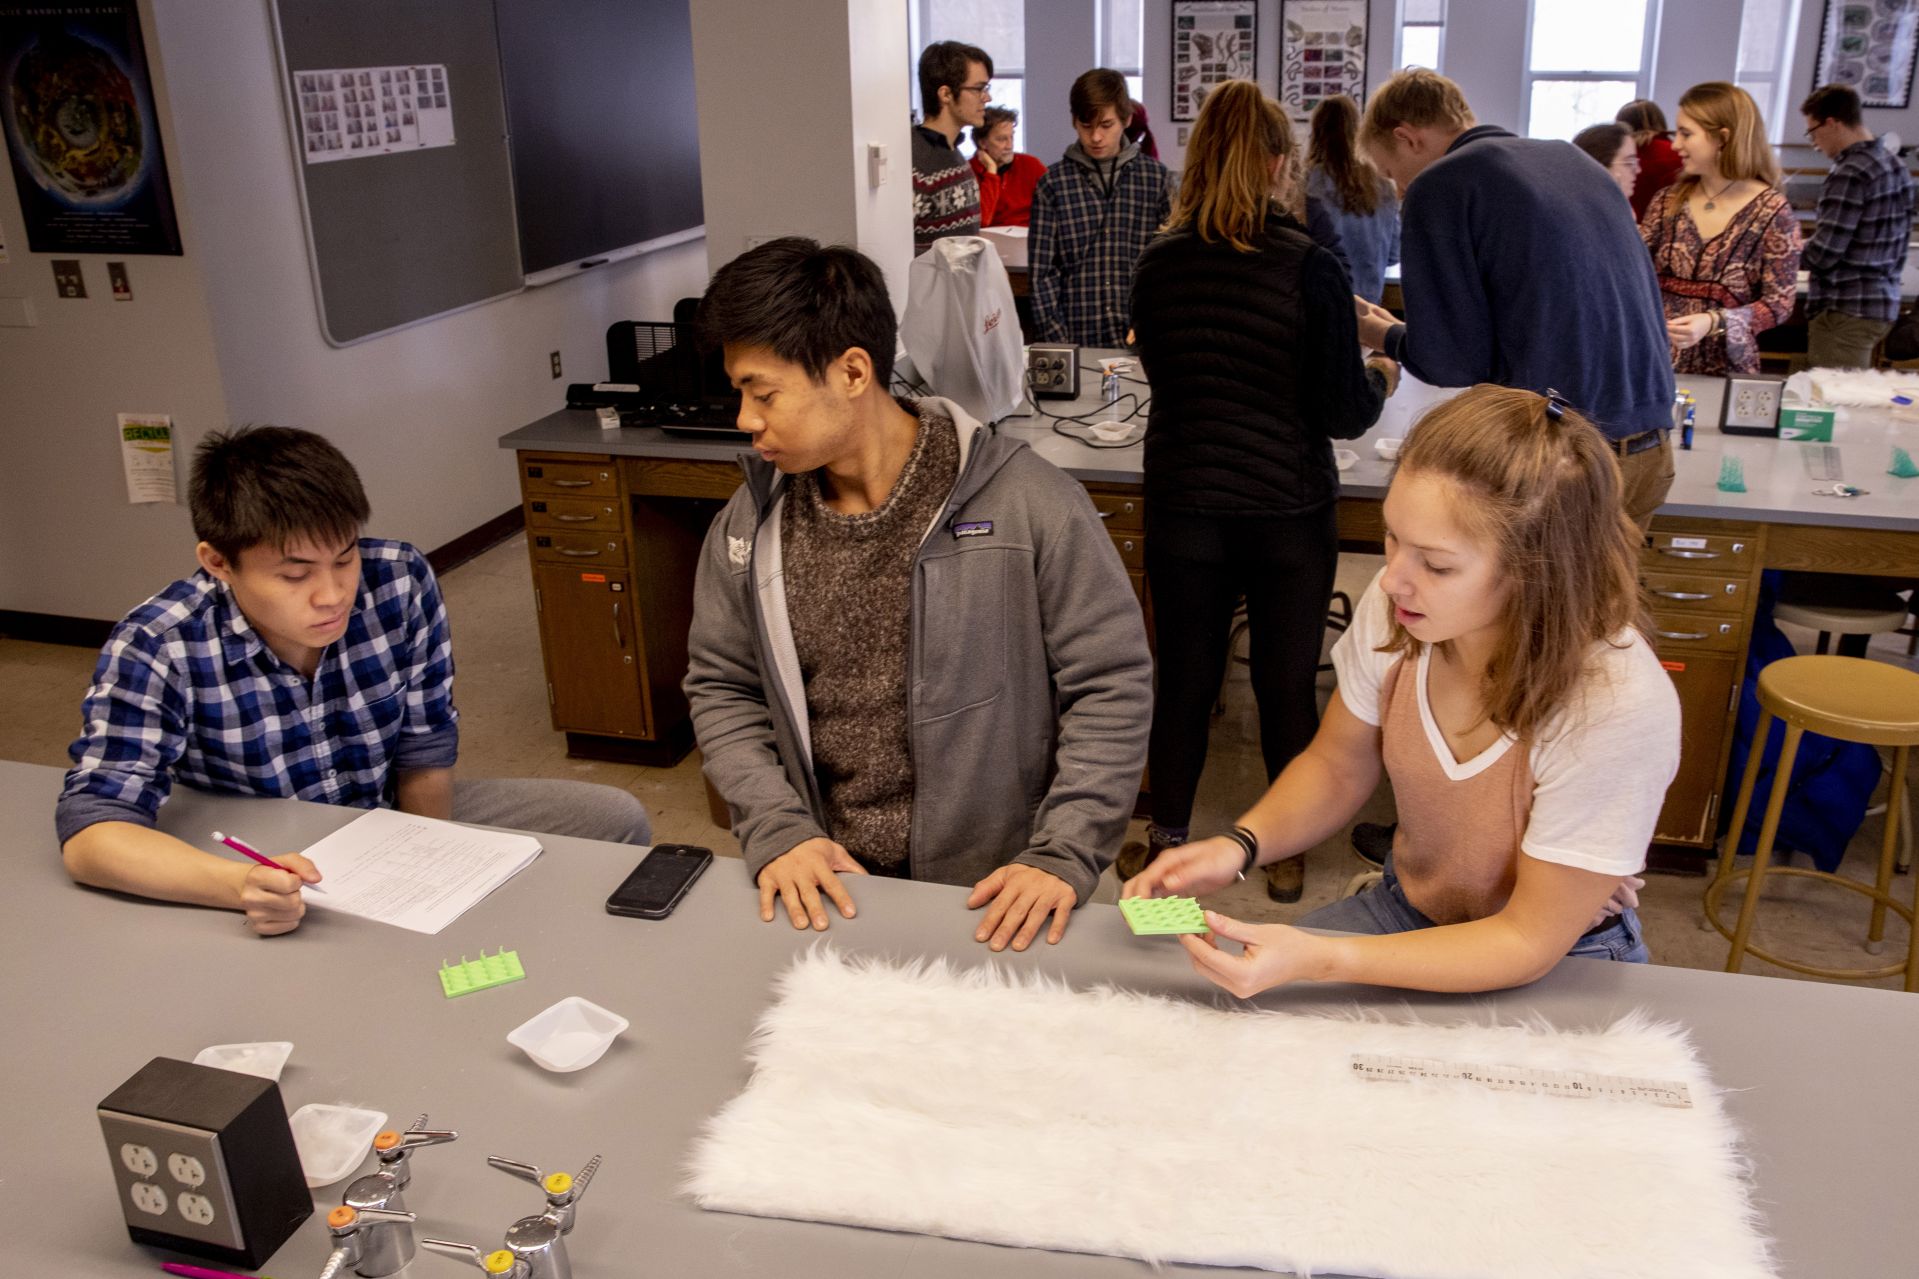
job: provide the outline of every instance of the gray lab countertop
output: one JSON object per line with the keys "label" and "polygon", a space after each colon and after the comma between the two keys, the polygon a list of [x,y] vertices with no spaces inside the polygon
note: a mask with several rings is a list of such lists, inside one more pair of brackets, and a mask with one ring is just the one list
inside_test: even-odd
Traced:
{"label": "gray lab countertop", "polygon": [[[1919,419],[1897,420],[1885,409],[1841,409],[1835,432],[1843,479],[1866,490],[1866,495],[1849,500],[1813,494],[1831,483],[1811,479],[1803,454],[1814,446],[1773,439],[1724,435],[1716,428],[1725,391],[1724,379],[1682,377],[1679,385],[1693,390],[1697,403],[1694,449],[1676,452],[1677,474],[1662,514],[1758,522],[1919,531],[1919,480],[1887,474],[1894,445],[1919,456]],[[499,438],[501,448],[556,453],[596,453],[725,462],[745,451],[737,444],[675,437],[652,427],[600,431],[591,412],[561,410]],[[1143,444],[1101,449],[1055,432],[1041,415],[1005,418],[998,427],[1083,482],[1137,485],[1142,480]],[[1383,499],[1391,467],[1374,449],[1380,438],[1404,438],[1421,412],[1455,393],[1406,378],[1374,427],[1358,440],[1334,442],[1357,458],[1340,476],[1345,497]],[[1082,351],[1081,398],[1073,401],[1041,401],[1044,410],[1063,417],[1099,413],[1097,358],[1110,352]],[[1724,493],[1718,486],[1724,459],[1740,461],[1746,492]],[[1146,390],[1127,382],[1125,390]]]}
{"label": "gray lab countertop", "polygon": [[[381,1109],[400,1127],[424,1110],[461,1140],[420,1153],[408,1197],[425,1233],[496,1246],[505,1225],[539,1205],[536,1189],[484,1167],[487,1153],[575,1171],[596,1151],[606,1156],[571,1240],[576,1274],[953,1279],[963,1276],[1143,1276],[1141,1263],[1106,1257],[1010,1249],[917,1235],[703,1212],[676,1194],[682,1160],[702,1123],[745,1085],[743,1050],[777,972],[813,940],[782,923],[762,924],[739,862],[721,858],[663,923],[607,916],[601,902],[637,860],[634,848],[548,836],[536,862],[436,937],[320,914],[287,938],[254,939],[234,914],[140,901],[72,886],[62,871],[50,818],[62,775],[55,768],[0,762],[0,819],[22,837],[0,873],[11,918],[0,944],[9,1050],[0,1063],[15,1210],[9,1269],[23,1275],[145,1276],[159,1258],[127,1239],[94,1106],[155,1054],[189,1059],[209,1044],[285,1039],[295,1046],[280,1085],[289,1110],[309,1102],[347,1102]],[[1297,988],[1260,997],[1258,1006],[1307,1012],[1368,1008],[1387,1018],[1540,1018],[1560,1028],[1594,1028],[1637,1008],[1687,1027],[1749,1145],[1759,1208],[1787,1279],[1908,1275],[1919,1239],[1910,1199],[1919,1179],[1919,997],[1844,986],[1573,959],[1526,989],[1466,998],[1341,987]],[[1170,940],[1132,938],[1113,906],[1083,907],[1061,945],[995,957],[973,942],[963,889],[863,878],[857,921],[835,921],[828,938],[850,953],[949,959],[1049,974],[1080,986],[1106,981],[1181,998],[1215,998]],[[162,827],[208,850],[213,828],[241,832],[267,851],[302,847],[355,817],[354,811],[294,801],[213,797],[180,789],[162,812]],[[575,1074],[546,1074],[505,1042],[505,1033],[551,1002],[577,993],[629,1018],[633,1025],[600,1062]],[[450,1001],[439,992],[437,966],[501,946],[519,950],[526,980]],[[321,1218],[345,1187],[315,1190],[319,1211],[263,1268],[282,1279],[317,1273],[329,1247]],[[1248,1090],[1283,1076],[1283,1062],[1225,1064]],[[422,1279],[463,1273],[451,1260],[424,1255],[405,1273]],[[1618,1272],[1634,1274],[1632,1222],[1620,1222]],[[1175,1275],[1221,1271],[1170,1265]]]}

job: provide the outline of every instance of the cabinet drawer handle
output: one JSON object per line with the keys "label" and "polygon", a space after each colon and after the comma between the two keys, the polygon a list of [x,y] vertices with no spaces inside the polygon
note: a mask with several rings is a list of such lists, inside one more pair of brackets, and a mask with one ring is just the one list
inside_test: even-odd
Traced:
{"label": "cabinet drawer handle", "polygon": [[573,522],[577,523],[586,522],[591,522],[598,517],[591,515],[579,515],[557,514],[554,517],[561,522]]}
{"label": "cabinet drawer handle", "polygon": [[560,552],[564,557],[583,558],[596,557],[603,552],[599,549],[577,549],[561,548]]}
{"label": "cabinet drawer handle", "polygon": [[623,630],[620,623],[621,606],[619,600],[614,600],[612,613],[615,636],[618,647],[624,649],[625,645]]}
{"label": "cabinet drawer handle", "polygon": [[591,485],[592,481],[582,480],[555,479],[550,481],[556,487],[572,488],[587,487]]}
{"label": "cabinet drawer handle", "polygon": [[1135,548],[1135,544],[1131,539],[1122,541],[1122,549],[1127,552],[1132,552]]}
{"label": "cabinet drawer handle", "polygon": [[1110,511],[1099,511],[1097,513],[1099,519],[1104,520],[1111,519],[1116,512]]}
{"label": "cabinet drawer handle", "polygon": [[1721,557],[1719,552],[1696,550],[1685,550],[1668,547],[1658,547],[1659,553],[1672,557],[1691,560],[1711,559]]}
{"label": "cabinet drawer handle", "polygon": [[1660,639],[1696,641],[1708,638],[1707,634],[1703,632],[1679,632],[1655,629],[1655,635]]}
{"label": "cabinet drawer handle", "polygon": [[1698,601],[1713,598],[1708,592],[1691,592],[1672,590],[1663,590],[1655,589],[1651,593],[1662,598],[1679,601]]}

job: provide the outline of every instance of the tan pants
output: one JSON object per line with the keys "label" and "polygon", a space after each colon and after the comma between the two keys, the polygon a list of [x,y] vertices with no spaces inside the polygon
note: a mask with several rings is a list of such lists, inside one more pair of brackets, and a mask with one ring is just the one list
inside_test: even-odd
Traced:
{"label": "tan pants", "polygon": [[1627,514],[1643,533],[1648,531],[1653,514],[1665,500],[1675,476],[1672,433],[1663,434],[1660,445],[1630,455],[1617,457],[1622,483],[1622,504]]}
{"label": "tan pants", "polygon": [[1871,368],[1874,348],[1892,328],[1892,321],[1868,319],[1832,310],[1825,310],[1813,317],[1808,324],[1808,366],[1816,368]]}

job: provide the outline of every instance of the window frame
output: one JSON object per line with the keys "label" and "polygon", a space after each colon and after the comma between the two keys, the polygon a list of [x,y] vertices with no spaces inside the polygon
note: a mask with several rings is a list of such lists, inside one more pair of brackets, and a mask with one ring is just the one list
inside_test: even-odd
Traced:
{"label": "window frame", "polygon": [[[929,41],[924,37],[927,20],[926,7],[930,0],[904,0],[907,9],[909,66],[908,78],[913,110],[917,123],[925,123],[924,104],[919,101],[918,73],[918,57]],[[1019,82],[1021,89],[1020,119],[1015,124],[1015,151],[1024,150],[1026,119],[1023,95],[1025,66],[1004,67],[996,57],[992,81],[996,84],[1004,82]],[[970,144],[963,138],[963,145],[968,145],[967,155],[971,156]],[[1022,13],[1024,4],[1033,0],[1022,0]]]}
{"label": "window frame", "polygon": [[1427,69],[1441,71],[1445,55],[1448,4],[1444,0],[1440,3],[1438,20],[1429,22],[1408,22],[1405,18],[1406,0],[1400,0],[1397,6],[1394,37],[1393,66],[1395,71],[1405,69],[1406,65],[1404,33],[1409,29],[1435,29],[1438,37],[1435,48],[1434,65]]}
{"label": "window frame", "polygon": [[1582,83],[1631,80],[1635,86],[1634,98],[1650,97],[1662,0],[1646,0],[1639,67],[1635,69],[1619,68],[1572,71],[1534,71],[1531,62],[1531,50],[1539,0],[1527,0],[1518,133],[1525,137],[1533,137],[1531,113],[1535,85],[1540,82],[1557,83]]}

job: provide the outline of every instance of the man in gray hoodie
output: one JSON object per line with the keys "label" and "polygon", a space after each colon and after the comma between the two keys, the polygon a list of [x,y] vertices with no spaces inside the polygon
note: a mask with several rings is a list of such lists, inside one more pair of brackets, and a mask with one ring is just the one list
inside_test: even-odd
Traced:
{"label": "man in gray hoodie", "polygon": [[767,922],[782,902],[794,928],[826,929],[828,899],[849,919],[856,905],[841,875],[878,874],[970,886],[976,940],[1023,951],[1045,927],[1055,943],[1112,858],[1135,801],[1151,715],[1151,665],[1141,617],[1118,556],[1083,488],[1022,444],[995,435],[946,399],[894,400],[889,390],[897,326],[880,269],[857,251],[789,237],[753,249],[716,273],[699,312],[703,342],[722,349],[757,456],[742,457],[746,480],[711,526],[699,565],[685,685],[707,776],[725,799]]}

